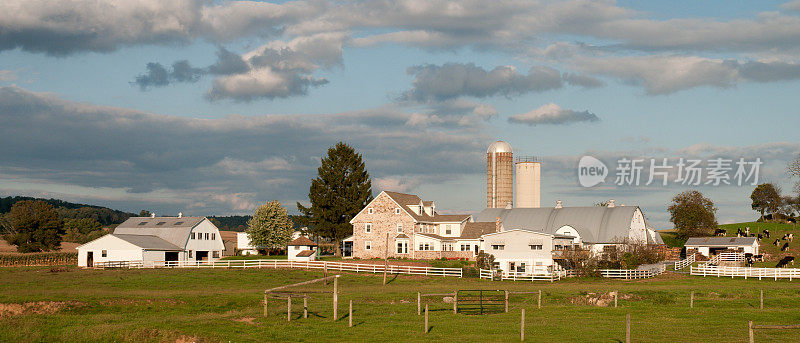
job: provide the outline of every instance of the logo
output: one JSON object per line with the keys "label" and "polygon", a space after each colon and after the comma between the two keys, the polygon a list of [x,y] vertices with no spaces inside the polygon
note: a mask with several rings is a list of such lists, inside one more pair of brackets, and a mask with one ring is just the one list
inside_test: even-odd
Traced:
{"label": "logo", "polygon": [[592,187],[605,181],[605,179],[608,174],[608,168],[603,162],[591,156],[584,156],[579,160],[578,169],[578,177],[580,185],[587,188]]}

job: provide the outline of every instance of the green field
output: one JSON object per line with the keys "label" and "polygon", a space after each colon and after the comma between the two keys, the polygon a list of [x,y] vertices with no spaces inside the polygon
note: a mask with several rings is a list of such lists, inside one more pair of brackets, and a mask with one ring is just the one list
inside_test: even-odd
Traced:
{"label": "green field", "polygon": [[[344,274],[341,279],[339,321],[333,321],[330,294],[311,293],[310,318],[301,320],[301,300],[295,300],[296,311],[292,323],[286,322],[285,301],[273,301],[270,316],[264,319],[261,302],[264,289],[319,277],[323,273],[316,271],[259,269],[101,270],[83,270],[72,267],[55,273],[49,268],[0,268],[0,342],[62,341],[323,341],[511,341],[519,339],[520,308],[527,309],[526,338],[532,341],[577,341],[606,342],[625,341],[625,314],[631,314],[633,342],[693,342],[746,341],[747,321],[752,320],[757,324],[781,324],[800,323],[800,281],[764,281],[709,277],[705,278],[669,273],[654,279],[635,281],[599,279],[570,279],[557,282],[495,282],[471,278],[450,278],[398,276],[382,287],[382,275]],[[451,304],[443,303],[440,296],[430,302],[430,333],[423,333],[423,318],[416,315],[416,292],[447,293],[459,289],[543,290],[543,308],[537,309],[535,295],[513,295],[510,312],[490,315],[453,315]],[[605,292],[618,289],[622,294],[618,308],[573,304],[590,292]],[[787,342],[800,340],[800,330],[773,330],[755,333],[757,341],[776,340]],[[354,328],[348,328],[346,315],[348,300],[354,300]],[[21,313],[10,313],[15,304],[38,302]],[[318,285],[300,287],[295,290],[321,292],[332,288]],[[695,309],[688,309],[689,292],[696,291]],[[759,290],[765,291],[765,310],[759,310]]]}

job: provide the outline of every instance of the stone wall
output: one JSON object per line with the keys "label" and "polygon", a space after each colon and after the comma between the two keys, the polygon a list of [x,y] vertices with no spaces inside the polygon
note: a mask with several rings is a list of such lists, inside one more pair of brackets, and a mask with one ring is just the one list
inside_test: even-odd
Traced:
{"label": "stone wall", "polygon": [[[353,257],[362,259],[383,258],[386,251],[386,241],[388,232],[388,258],[412,258],[414,243],[413,239],[414,229],[414,219],[402,209],[398,215],[394,210],[399,207],[388,195],[382,193],[368,206],[373,209],[373,213],[369,214],[367,208],[353,219]],[[408,238],[408,254],[397,254],[396,237],[400,234],[397,229],[397,223],[403,223],[403,232]],[[370,233],[365,233],[365,226],[368,222],[372,224],[372,229]],[[365,241],[371,241],[371,250],[365,250]]]}
{"label": "stone wall", "polygon": [[413,258],[416,259],[430,259],[428,260],[445,258],[452,259],[463,259],[474,260],[475,258],[472,251],[415,251]]}

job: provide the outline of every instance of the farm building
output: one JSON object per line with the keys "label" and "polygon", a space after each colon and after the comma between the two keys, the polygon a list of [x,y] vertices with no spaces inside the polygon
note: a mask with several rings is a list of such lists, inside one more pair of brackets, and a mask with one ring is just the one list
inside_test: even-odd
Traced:
{"label": "farm building", "polygon": [[[242,255],[255,255],[259,254],[259,250],[267,250],[266,248],[252,245],[249,237],[247,232],[236,232],[236,250]],[[302,231],[294,231],[291,236],[291,239],[294,240],[304,235],[303,234]]]}
{"label": "farm building", "polygon": [[574,236],[555,234],[548,234],[518,229],[503,230],[499,232],[486,234],[482,237],[482,250],[494,256],[496,268],[513,273],[538,274],[548,274],[548,267],[553,266],[554,261],[552,252],[574,246]]}
{"label": "farm building", "polygon": [[688,239],[685,245],[687,253],[696,252],[707,257],[713,257],[722,252],[731,251],[745,253],[749,253],[755,255],[759,255],[759,244],[756,237],[693,237]]}
{"label": "farm building", "polygon": [[214,260],[221,257],[224,247],[218,228],[205,217],[179,217],[132,217],[116,227],[113,233],[99,238],[77,247],[78,253],[78,266],[91,267],[94,263],[116,261],[197,261]]}
{"label": "farm building", "polygon": [[317,252],[317,244],[312,241],[304,236],[300,236],[289,243],[287,247],[287,259],[291,261],[312,261],[316,260]]}

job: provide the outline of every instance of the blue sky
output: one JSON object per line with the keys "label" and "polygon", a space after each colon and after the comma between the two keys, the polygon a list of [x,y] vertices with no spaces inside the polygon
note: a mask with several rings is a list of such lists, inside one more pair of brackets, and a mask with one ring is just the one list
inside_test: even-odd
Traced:
{"label": "blue sky", "polygon": [[[484,205],[484,149],[494,140],[510,141],[517,154],[539,156],[544,164],[542,204],[589,205],[609,198],[642,208],[657,228],[669,227],[666,207],[673,195],[690,187],[678,185],[638,187],[609,185],[584,190],[577,184],[576,165],[581,155],[594,155],[613,167],[619,157],[660,158],[762,158],[761,180],[775,182],[791,195],[794,182],[784,168],[799,152],[800,2],[630,1],[499,1],[489,4],[482,1],[256,2],[180,1],[70,2],[4,1],[0,6],[0,138],[0,194],[55,197],[135,211],[145,208],[163,214],[217,215],[251,213],[257,204],[277,198],[293,213],[297,201],[304,202],[321,155],[340,139],[353,145],[364,155],[376,193],[383,189],[416,193],[448,212],[475,212]],[[754,219],[748,198],[753,186],[696,187],[718,203],[720,223]]]}

